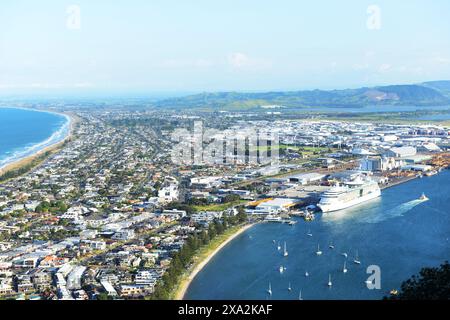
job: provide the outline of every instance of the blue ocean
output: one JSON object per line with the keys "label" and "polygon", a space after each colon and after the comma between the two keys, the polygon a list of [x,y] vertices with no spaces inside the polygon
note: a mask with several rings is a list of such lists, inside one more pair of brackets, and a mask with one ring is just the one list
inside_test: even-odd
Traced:
{"label": "blue ocean", "polygon": [[30,155],[54,143],[62,140],[69,133],[69,121],[66,116],[54,113],[37,111],[25,109],[5,108],[0,108],[0,168],[16,160]]}
{"label": "blue ocean", "polygon": [[[280,299],[297,300],[301,294],[303,300],[328,299],[332,300],[349,299],[379,299],[389,294],[390,290],[400,288],[401,283],[420,271],[421,267],[435,267],[450,259],[450,170],[445,170],[439,174],[431,177],[414,180],[382,191],[382,196],[367,203],[335,213],[319,215],[315,221],[308,223],[299,219],[297,224],[290,226],[286,224],[270,223],[259,224],[241,234],[218,253],[193,280],[186,294],[185,299]],[[379,268],[380,288],[369,289],[366,282],[373,271],[371,265]],[[287,246],[288,256],[284,257],[282,253],[283,249],[278,250],[278,243],[283,247],[285,241]],[[419,201],[422,191],[429,197],[428,201]],[[267,294],[270,282],[272,295]],[[323,253],[317,256],[318,246]],[[329,276],[333,285],[328,286]],[[344,273],[344,262],[348,271]]]}

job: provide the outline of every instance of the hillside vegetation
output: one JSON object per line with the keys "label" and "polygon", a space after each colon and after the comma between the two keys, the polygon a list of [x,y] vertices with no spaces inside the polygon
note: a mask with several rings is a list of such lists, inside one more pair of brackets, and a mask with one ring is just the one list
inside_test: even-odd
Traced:
{"label": "hillside vegetation", "polygon": [[436,81],[410,85],[396,85],[373,87],[367,87],[355,89],[335,90],[328,91],[322,90],[275,92],[227,92],[205,93],[163,100],[154,104],[155,107],[171,109],[187,109],[211,111],[224,110],[232,111],[249,110],[275,110],[279,108],[294,109],[321,107],[335,107],[339,108],[352,107],[361,107],[369,105],[403,105],[426,106],[450,105],[450,81]]}

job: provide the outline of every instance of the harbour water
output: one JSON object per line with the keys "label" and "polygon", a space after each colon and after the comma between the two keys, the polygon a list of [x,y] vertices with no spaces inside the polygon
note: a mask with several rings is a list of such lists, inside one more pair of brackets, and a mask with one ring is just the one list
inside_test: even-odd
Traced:
{"label": "harbour water", "polygon": [[[437,175],[414,180],[383,190],[381,197],[364,204],[335,213],[319,215],[315,221],[309,223],[302,221],[294,225],[265,223],[259,224],[248,230],[235,239],[217,254],[192,282],[186,294],[185,299],[297,299],[301,290],[303,299],[380,299],[425,266],[437,266],[450,258],[450,171],[446,170]],[[371,265],[379,266],[381,271],[381,289],[368,290],[366,282],[369,276],[366,268]],[[285,258],[277,248],[277,244],[286,242],[289,255]],[[423,202],[418,200],[423,191],[431,200]],[[357,251],[361,265],[353,263]],[[316,253],[318,243],[323,254],[319,256]],[[328,278],[331,273],[332,287],[327,286]],[[348,273],[342,272],[345,259]],[[266,293],[270,282],[273,294]],[[330,242],[334,244],[334,249],[329,249]],[[286,269],[280,274],[280,265]],[[341,253],[348,253],[347,260]],[[290,282],[292,290],[287,290]],[[305,277],[306,270],[310,276]],[[312,236],[308,236],[309,230]]]}
{"label": "harbour water", "polygon": [[66,116],[54,113],[37,111],[27,109],[5,108],[0,108],[0,168],[19,159],[29,156],[65,138],[69,131],[69,126],[70,120]]}

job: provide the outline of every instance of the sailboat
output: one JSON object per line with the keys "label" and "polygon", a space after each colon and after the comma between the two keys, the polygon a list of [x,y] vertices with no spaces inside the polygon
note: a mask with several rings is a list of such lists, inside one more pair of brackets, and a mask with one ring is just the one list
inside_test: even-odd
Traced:
{"label": "sailboat", "polygon": [[280,266],[279,269],[280,274],[282,274],[284,271],[284,267],[282,266]]}
{"label": "sailboat", "polygon": [[311,232],[311,230],[308,230],[307,236],[312,237],[313,236]]}
{"label": "sailboat", "polygon": [[322,255],[322,251],[320,249],[319,243],[317,247],[316,255]]}
{"label": "sailboat", "polygon": [[286,257],[288,256],[288,252],[286,246],[286,242],[284,242],[284,249],[283,256]]}
{"label": "sailboat", "polygon": [[346,266],[346,261],[344,261],[343,271],[342,269],[343,273],[347,273],[348,270]]}
{"label": "sailboat", "polygon": [[272,295],[272,291],[271,284],[269,281],[269,287],[267,291],[268,294],[271,295]]}
{"label": "sailboat", "polygon": [[298,300],[299,298],[299,300],[303,300],[302,296],[302,292],[300,289],[299,296]]}
{"label": "sailboat", "polygon": [[278,243],[277,248],[279,252],[281,250],[281,246],[279,242]]}
{"label": "sailboat", "polygon": [[292,291],[291,284],[289,281],[288,291]]}
{"label": "sailboat", "polygon": [[346,258],[348,257],[348,254],[345,252],[344,252],[340,254]]}
{"label": "sailboat", "polygon": [[355,259],[353,261],[354,263],[359,265],[360,263],[361,265],[361,260],[360,262],[358,255],[358,251],[356,251]]}
{"label": "sailboat", "polygon": [[330,242],[329,247],[330,249],[334,249],[335,247],[332,242]]}
{"label": "sailboat", "polygon": [[307,270],[305,273],[305,277],[309,277],[309,274]]}
{"label": "sailboat", "polygon": [[331,287],[332,286],[331,275],[330,273],[329,275],[328,286]]}

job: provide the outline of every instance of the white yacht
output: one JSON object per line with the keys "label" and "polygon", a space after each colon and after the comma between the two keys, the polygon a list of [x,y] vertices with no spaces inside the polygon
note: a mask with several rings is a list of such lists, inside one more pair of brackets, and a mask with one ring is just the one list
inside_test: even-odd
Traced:
{"label": "white yacht", "polygon": [[318,207],[325,213],[341,210],[353,206],[357,205],[378,197],[382,194],[378,183],[372,180],[365,180],[358,178],[354,180],[331,188],[322,194]]}
{"label": "white yacht", "polygon": [[348,271],[348,270],[346,266],[346,261],[344,261],[343,271],[342,269],[343,273],[347,273]]}
{"label": "white yacht", "polygon": [[320,250],[320,246],[318,243],[316,254],[316,255],[320,256],[318,255],[322,255],[322,251]]}
{"label": "white yacht", "polygon": [[359,265],[360,263],[361,265],[361,261],[359,259],[358,251],[356,251],[355,259],[353,261],[354,263]]}
{"label": "white yacht", "polygon": [[268,294],[271,295],[272,295],[272,291],[271,284],[269,281],[269,287],[267,291]]}

